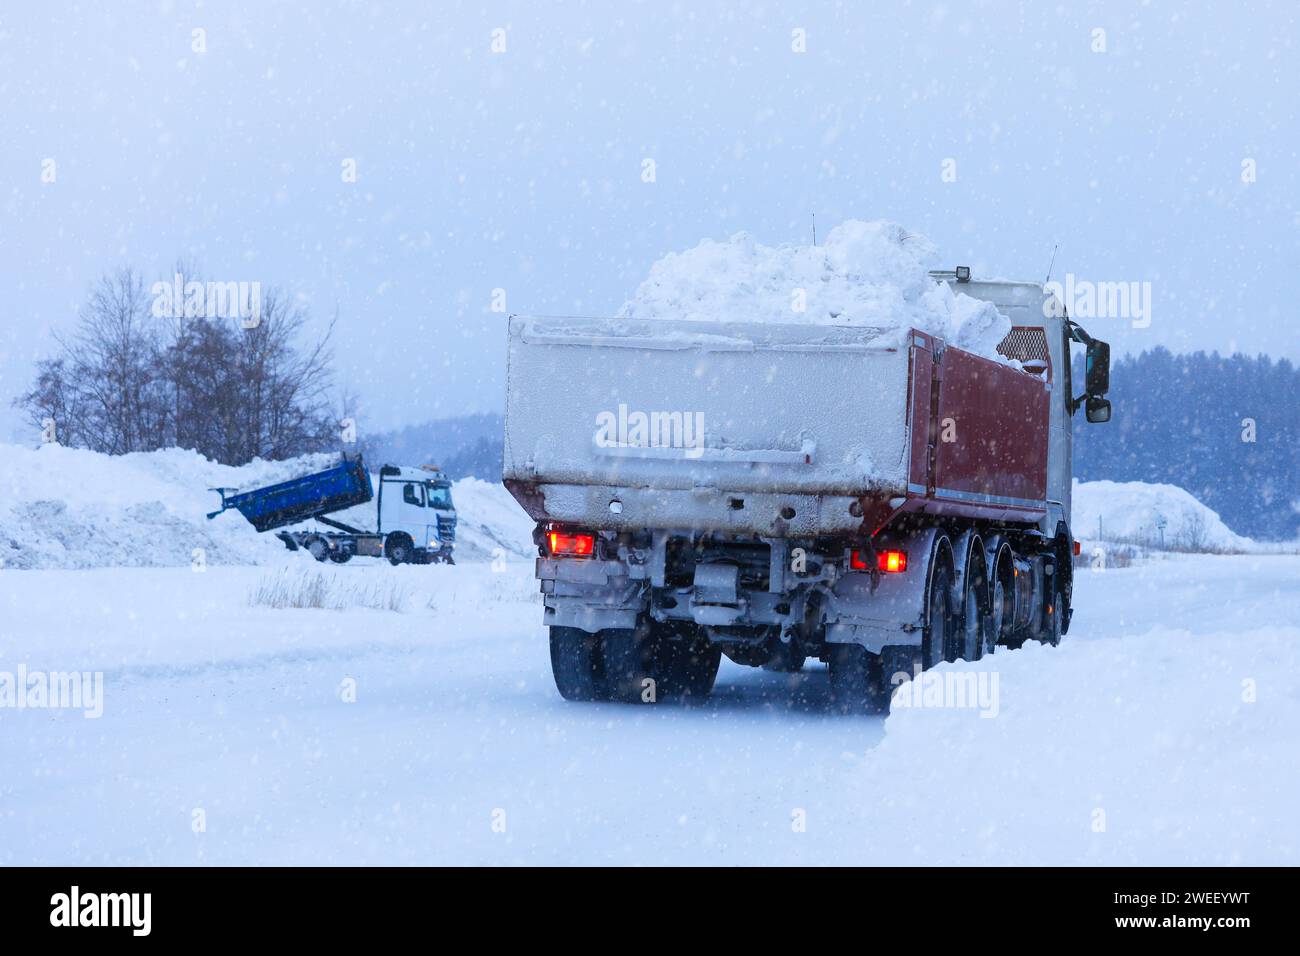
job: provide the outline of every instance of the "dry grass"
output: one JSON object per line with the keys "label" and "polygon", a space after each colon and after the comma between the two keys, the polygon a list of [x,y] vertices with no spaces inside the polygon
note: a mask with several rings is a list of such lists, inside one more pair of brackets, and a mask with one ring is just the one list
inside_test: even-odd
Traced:
{"label": "dry grass", "polygon": [[405,610],[409,596],[406,588],[396,581],[379,581],[368,583],[340,579],[320,572],[283,570],[263,578],[249,596],[249,606],[279,609],[317,609],[342,610],[357,607],[401,613]]}

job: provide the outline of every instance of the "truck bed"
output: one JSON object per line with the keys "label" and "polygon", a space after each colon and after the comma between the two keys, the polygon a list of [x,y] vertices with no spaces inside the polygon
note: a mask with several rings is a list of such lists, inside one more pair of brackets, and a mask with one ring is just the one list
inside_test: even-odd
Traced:
{"label": "truck bed", "polygon": [[371,481],[362,461],[358,459],[346,460],[326,470],[250,491],[223,496],[223,509],[236,508],[259,533],[327,515],[371,500],[373,496]]}
{"label": "truck bed", "polygon": [[[599,528],[699,528],[758,534],[797,535],[872,530],[896,510],[947,507],[1007,515],[1041,510],[1046,478],[1047,390],[1041,377],[951,348],[923,333],[905,330],[756,323],[514,317],[509,328],[504,482],[532,517]],[[956,440],[943,443],[937,429],[946,417],[956,420]],[[702,424],[702,440],[678,422]],[[650,426],[637,431],[638,412]]]}

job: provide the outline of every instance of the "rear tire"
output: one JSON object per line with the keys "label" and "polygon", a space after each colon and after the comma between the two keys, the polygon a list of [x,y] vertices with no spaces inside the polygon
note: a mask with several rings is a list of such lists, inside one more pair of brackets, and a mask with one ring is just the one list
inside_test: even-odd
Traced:
{"label": "rear tire", "polygon": [[316,561],[323,562],[330,558],[331,554],[329,546],[325,539],[318,537],[312,537],[303,544],[305,549]]}
{"label": "rear tire", "polygon": [[330,553],[329,558],[331,561],[337,564],[342,564],[346,563],[351,559],[352,555],[351,553],[339,550],[335,550]]}
{"label": "rear tire", "polygon": [[949,604],[949,587],[950,575],[946,565],[941,565],[935,569],[931,584],[928,608],[928,620],[923,643],[923,668],[929,669],[946,660],[956,659],[956,639]]}
{"label": "rear tire", "polygon": [[771,655],[762,666],[765,670],[784,673],[797,673],[802,670],[806,662],[807,654],[797,650],[795,641],[783,642],[777,640]]}
{"label": "rear tire", "polygon": [[985,582],[982,572],[971,578],[969,574],[963,604],[961,627],[961,657],[968,661],[979,661],[990,646],[991,617],[984,605],[983,595]]}
{"label": "rear tire", "polygon": [[572,701],[588,701],[604,697],[599,636],[576,628],[552,626],[550,630],[550,653],[553,676],[557,688],[563,698]]}
{"label": "rear tire", "polygon": [[606,690],[611,700],[633,703],[652,703],[664,700],[703,699],[712,691],[720,664],[721,650],[701,636],[695,628],[676,629],[656,622],[634,629],[611,629],[599,632]]}
{"label": "rear tire", "polygon": [[394,566],[410,562],[413,558],[415,551],[413,543],[408,535],[399,533],[390,536],[385,543],[385,555],[389,561]]}
{"label": "rear tire", "polygon": [[830,647],[829,658],[832,704],[837,711],[846,714],[879,714],[887,711],[892,689],[880,656],[869,652],[859,644],[835,644]]}

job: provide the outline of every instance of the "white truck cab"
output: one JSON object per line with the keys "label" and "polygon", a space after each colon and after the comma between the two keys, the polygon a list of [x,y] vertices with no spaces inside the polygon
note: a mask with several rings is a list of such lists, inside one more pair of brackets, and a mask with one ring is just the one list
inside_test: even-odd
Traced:
{"label": "white truck cab", "polygon": [[384,465],[380,470],[377,508],[378,532],[385,542],[386,555],[398,563],[410,560],[412,555],[436,556],[444,553],[450,556],[456,516],[452,503],[449,481],[436,470],[406,466]]}

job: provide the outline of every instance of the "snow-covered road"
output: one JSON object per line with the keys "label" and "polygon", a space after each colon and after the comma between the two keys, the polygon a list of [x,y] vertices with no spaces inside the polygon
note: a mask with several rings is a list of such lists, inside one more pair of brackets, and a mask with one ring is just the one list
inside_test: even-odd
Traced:
{"label": "snow-covered road", "polygon": [[320,569],[300,556],[287,567],[381,594],[404,591],[404,610],[281,610],[249,606],[249,595],[274,568],[0,570],[0,669],[104,671],[104,714],[95,720],[74,711],[0,709],[0,863],[926,863],[1300,863],[1300,556],[1197,557],[1080,575],[1074,627],[1061,648],[1032,647],[949,668],[997,675],[997,716],[985,719],[974,709],[898,709],[888,720],[830,715],[826,673],[816,662],[795,678],[724,664],[714,698],[699,707],[563,703],[553,688],[530,563],[392,568],[374,561]]}

